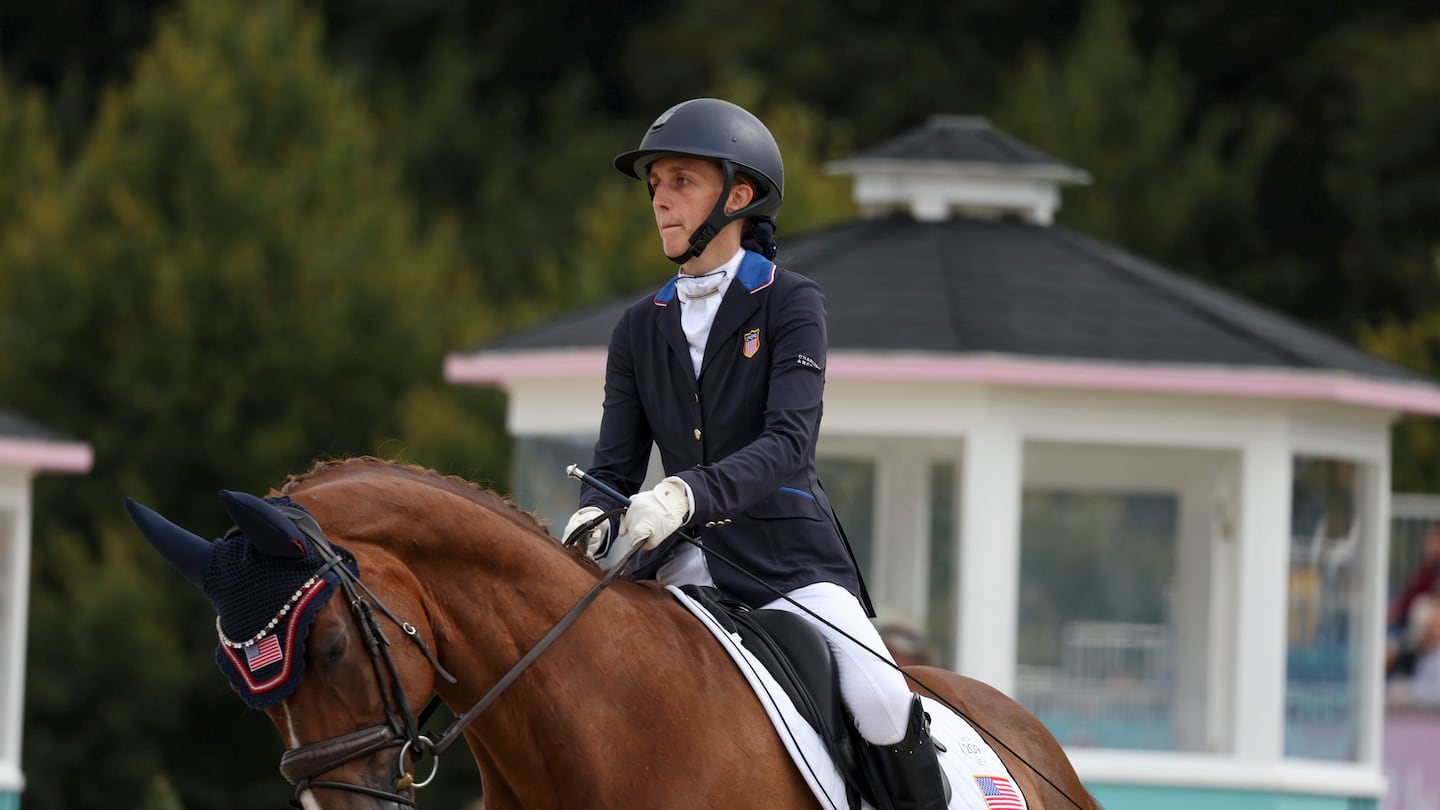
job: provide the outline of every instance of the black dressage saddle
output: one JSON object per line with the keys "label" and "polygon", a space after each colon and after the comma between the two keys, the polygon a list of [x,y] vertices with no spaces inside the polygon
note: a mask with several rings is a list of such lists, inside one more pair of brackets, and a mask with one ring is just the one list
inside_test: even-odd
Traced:
{"label": "black dressage saddle", "polygon": [[680,587],[685,594],[707,609],[723,628],[739,636],[744,646],[771,674],[807,722],[818,734],[846,782],[850,807],[859,808],[861,800],[873,803],[872,775],[857,752],[864,743],[842,703],[838,680],[838,670],[829,644],[814,625],[796,614],[779,610],[755,610],[711,587],[689,585]]}

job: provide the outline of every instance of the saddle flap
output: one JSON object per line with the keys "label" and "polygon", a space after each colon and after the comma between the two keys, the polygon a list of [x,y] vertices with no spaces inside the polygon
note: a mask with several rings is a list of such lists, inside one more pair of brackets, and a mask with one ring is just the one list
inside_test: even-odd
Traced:
{"label": "saddle flap", "polygon": [[739,637],[742,645],[772,676],[804,719],[817,734],[839,769],[853,787],[867,780],[857,779],[861,766],[857,751],[858,734],[844,708],[839,687],[838,670],[831,647],[815,626],[801,616],[781,610],[754,610],[711,587],[688,585],[679,589],[707,610],[723,628]]}

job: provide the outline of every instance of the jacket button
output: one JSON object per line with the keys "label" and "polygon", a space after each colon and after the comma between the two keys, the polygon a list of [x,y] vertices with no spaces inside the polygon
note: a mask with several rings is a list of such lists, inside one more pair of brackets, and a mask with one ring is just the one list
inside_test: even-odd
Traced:
{"label": "jacket button", "polygon": [[698,442],[701,438],[702,434],[700,428],[694,428],[694,437]]}

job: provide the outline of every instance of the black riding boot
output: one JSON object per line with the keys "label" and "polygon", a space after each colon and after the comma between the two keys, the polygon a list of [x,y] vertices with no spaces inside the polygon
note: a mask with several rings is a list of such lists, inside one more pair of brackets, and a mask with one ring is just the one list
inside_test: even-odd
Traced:
{"label": "black riding boot", "polygon": [[[894,810],[946,810],[950,797],[950,786],[938,762],[936,749],[929,732],[929,722],[919,698],[915,697],[912,702],[909,724],[905,738],[897,743],[889,745],[869,745],[869,756],[880,779],[877,789],[887,792]],[[885,807],[884,797],[877,797],[881,807]]]}

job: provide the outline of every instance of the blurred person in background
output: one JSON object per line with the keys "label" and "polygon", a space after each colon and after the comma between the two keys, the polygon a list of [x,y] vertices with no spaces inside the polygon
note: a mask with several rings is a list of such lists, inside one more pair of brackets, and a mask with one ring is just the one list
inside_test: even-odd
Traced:
{"label": "blurred person in background", "polygon": [[882,608],[874,620],[877,630],[898,666],[922,665],[933,666],[937,665],[935,655],[928,638],[920,629],[918,623],[892,609]]}
{"label": "blurred person in background", "polygon": [[1427,527],[1419,566],[1407,580],[1400,592],[1390,602],[1387,615],[1387,623],[1393,637],[1405,634],[1414,602],[1422,596],[1433,593],[1440,582],[1440,523]]}
{"label": "blurred person in background", "polygon": [[1415,599],[1408,635],[1405,643],[1394,657],[1389,674],[1397,681],[1392,690],[1411,700],[1440,703],[1440,590]]}

